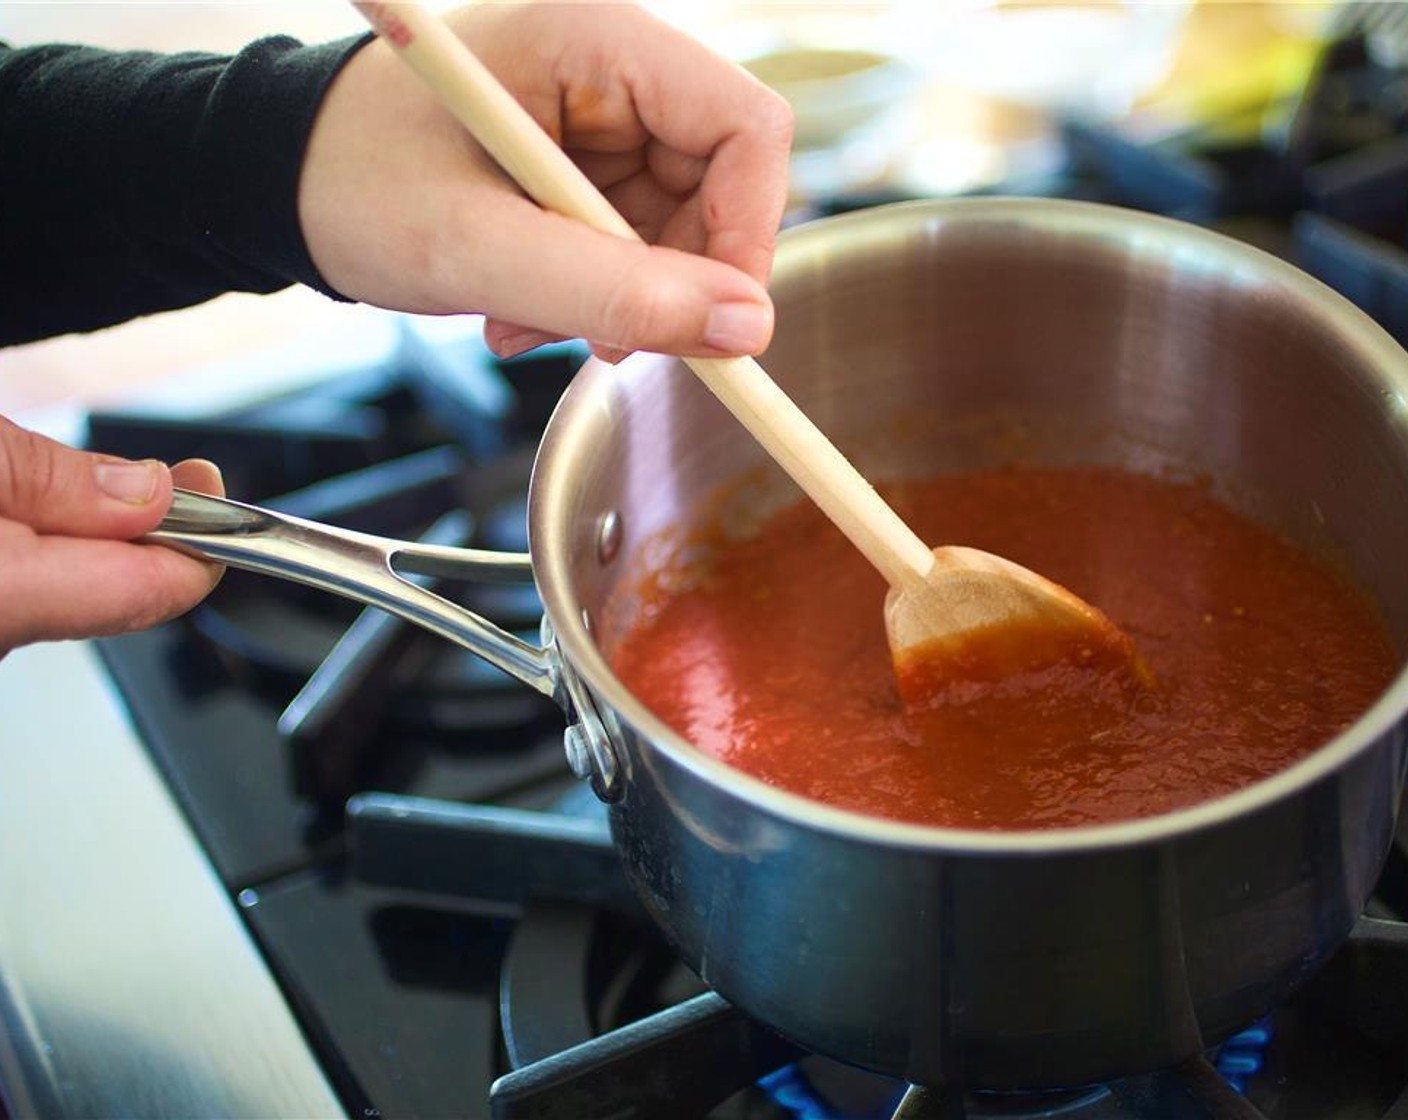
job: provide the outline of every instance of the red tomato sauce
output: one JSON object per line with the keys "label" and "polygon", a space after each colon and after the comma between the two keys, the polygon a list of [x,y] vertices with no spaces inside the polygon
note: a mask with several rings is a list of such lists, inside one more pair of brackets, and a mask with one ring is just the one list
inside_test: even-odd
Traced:
{"label": "red tomato sauce", "polygon": [[775,515],[749,540],[709,540],[708,559],[656,581],[638,621],[607,653],[618,676],[648,708],[698,747],[769,784],[861,813],[913,822],[978,829],[1055,828],[1150,816],[1236,790],[1289,766],[1353,722],[1385,688],[1398,664],[1385,629],[1364,598],[1304,552],[1215,500],[1205,488],[1108,469],[1013,469],[911,482],[885,490],[898,512],[931,544],[961,543],[1002,555],[1038,571],[1101,609],[1132,638],[1158,684],[1151,689],[1123,674],[1066,664],[1003,681],[965,686],[919,708],[899,699],[883,625],[884,581],[811,503],[800,503]]}

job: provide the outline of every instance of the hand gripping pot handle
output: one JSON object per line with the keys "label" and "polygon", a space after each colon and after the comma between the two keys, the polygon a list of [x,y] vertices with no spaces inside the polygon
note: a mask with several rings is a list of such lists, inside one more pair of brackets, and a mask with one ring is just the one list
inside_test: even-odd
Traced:
{"label": "hand gripping pot handle", "polygon": [[533,579],[529,555],[406,542],[334,527],[223,498],[177,489],[165,520],[146,539],[237,568],[294,581],[394,613],[409,622],[461,646],[560,704],[570,721],[564,738],[569,761],[578,777],[589,777],[597,796],[610,802],[620,795],[619,765],[589,693],[559,654],[549,620],[543,619],[542,646],[533,645],[407,577],[414,575],[493,582],[525,582]]}

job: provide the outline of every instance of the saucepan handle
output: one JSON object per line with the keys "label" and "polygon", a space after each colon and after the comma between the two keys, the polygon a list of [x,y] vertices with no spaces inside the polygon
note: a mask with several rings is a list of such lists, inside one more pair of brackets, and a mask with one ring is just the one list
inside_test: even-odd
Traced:
{"label": "saucepan handle", "polygon": [[403,577],[403,572],[449,578],[503,582],[532,580],[529,556],[404,542],[334,527],[223,498],[176,489],[168,515],[147,539],[234,567],[298,582],[389,611],[465,648],[564,706],[567,702],[555,647],[532,645],[461,606]]}

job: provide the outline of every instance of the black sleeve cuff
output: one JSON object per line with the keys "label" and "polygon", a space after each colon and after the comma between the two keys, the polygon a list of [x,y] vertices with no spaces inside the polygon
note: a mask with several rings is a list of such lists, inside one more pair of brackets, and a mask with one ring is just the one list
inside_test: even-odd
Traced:
{"label": "black sleeve cuff", "polygon": [[271,292],[298,280],[336,298],[311,261],[298,220],[298,184],[309,133],[326,90],[350,56],[372,36],[361,36],[310,48],[284,37],[260,40],[232,57],[200,53],[161,55],[57,45],[9,49],[0,44],[0,294],[0,345],[111,325],[140,315],[191,305],[227,291]]}
{"label": "black sleeve cuff", "polygon": [[372,37],[364,35],[324,45],[305,48],[287,37],[262,40],[245,49],[225,67],[211,89],[195,141],[187,219],[196,235],[207,239],[211,249],[257,272],[307,285],[335,298],[344,298],[328,286],[311,260],[299,221],[297,201],[302,162],[312,125],[326,90],[351,55]]}

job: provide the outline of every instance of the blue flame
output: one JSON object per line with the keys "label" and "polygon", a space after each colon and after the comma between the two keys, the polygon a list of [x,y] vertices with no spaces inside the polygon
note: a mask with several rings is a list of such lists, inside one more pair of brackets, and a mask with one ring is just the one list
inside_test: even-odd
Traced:
{"label": "blue flame", "polygon": [[1265,1063],[1265,1051],[1272,1035],[1266,1019],[1229,1038],[1220,1049],[1214,1064],[1216,1069],[1238,1093],[1245,1095],[1249,1078],[1260,1072]]}
{"label": "blue flame", "polygon": [[890,1120],[903,1095],[904,1086],[898,1087],[893,1101],[880,1111],[842,1115],[817,1092],[803,1070],[795,1062],[761,1079],[758,1083],[778,1105],[791,1111],[797,1120]]}
{"label": "blue flame", "polygon": [[[758,1084],[776,1104],[790,1112],[798,1120],[890,1120],[903,1095],[904,1086],[898,1086],[893,1100],[879,1110],[860,1113],[844,1112],[824,1098],[799,1065],[793,1063],[759,1080]],[[1272,1035],[1267,1018],[1228,1039],[1218,1050],[1214,1063],[1216,1069],[1236,1092],[1245,1095],[1249,1081],[1265,1067],[1265,1051]]]}

